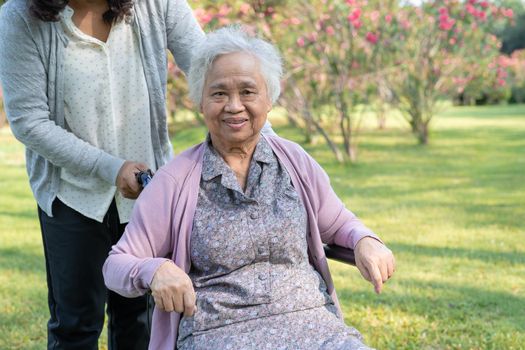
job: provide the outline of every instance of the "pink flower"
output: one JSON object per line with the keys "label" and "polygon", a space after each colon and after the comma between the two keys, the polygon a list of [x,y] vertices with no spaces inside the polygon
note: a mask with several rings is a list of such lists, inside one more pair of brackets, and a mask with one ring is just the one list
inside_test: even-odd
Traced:
{"label": "pink flower", "polygon": [[450,18],[447,14],[441,14],[439,17],[439,22],[440,20],[439,27],[442,30],[449,31],[454,26],[455,22],[455,20]]}
{"label": "pink flower", "polygon": [[200,17],[199,21],[202,25],[206,25],[208,23],[213,19],[213,15],[209,14],[204,14]]}
{"label": "pink flower", "polygon": [[347,17],[348,21],[352,22],[358,20],[360,17],[362,12],[360,8],[355,8]]}
{"label": "pink flower", "polygon": [[270,6],[265,10],[264,15],[265,16],[269,17],[274,18],[275,11],[273,7]]}
{"label": "pink flower", "polygon": [[453,37],[449,39],[449,44],[453,46],[454,45],[458,42],[457,41],[455,37]]}
{"label": "pink flower", "polygon": [[301,20],[295,17],[293,17],[289,19],[284,19],[282,22],[283,25],[286,26],[293,25],[297,25],[301,23]]}
{"label": "pink flower", "polygon": [[512,18],[514,14],[512,9],[510,8],[509,8],[505,10],[503,8],[502,13],[505,17]]}
{"label": "pink flower", "polygon": [[488,1],[482,1],[481,0],[480,5],[482,8],[487,8],[489,5]]}
{"label": "pink flower", "polygon": [[201,8],[198,8],[194,10],[194,14],[197,19],[202,26],[206,25],[208,23],[214,18],[212,14],[207,13],[206,10],[205,10]]}
{"label": "pink flower", "polygon": [[371,43],[372,44],[376,44],[378,42],[379,36],[377,34],[370,32],[368,32],[365,37],[367,41]]}
{"label": "pink flower", "polygon": [[222,5],[219,9],[218,13],[217,14],[218,17],[224,17],[228,15],[231,11],[231,7],[230,7],[227,5]]}
{"label": "pink flower", "polygon": [[308,40],[311,42],[316,42],[318,37],[318,36],[317,32],[311,32],[308,36]]}
{"label": "pink flower", "polygon": [[[169,73],[173,75],[175,75],[176,71],[176,66],[172,61],[168,61],[168,67],[167,65],[168,71]],[[1,97],[1,92],[0,95]]]}
{"label": "pink flower", "polygon": [[327,35],[331,36],[335,34],[335,30],[332,26],[328,26],[325,30],[327,34]]}
{"label": "pink flower", "polygon": [[486,18],[486,12],[482,11],[480,11],[477,13],[477,17],[482,20],[486,20],[487,16]]}
{"label": "pink flower", "polygon": [[441,7],[439,10],[439,14],[441,15],[448,14],[448,9],[444,7]]}
{"label": "pink flower", "polygon": [[385,22],[389,24],[390,24],[392,20],[392,16],[391,14],[387,14],[386,16],[385,14]]}
{"label": "pink flower", "polygon": [[299,47],[304,47],[305,45],[305,41],[303,37],[299,37],[296,42]]}
{"label": "pink flower", "polygon": [[356,29],[358,29],[362,26],[362,22],[360,20],[356,20],[351,22],[352,26]]}
{"label": "pink flower", "polygon": [[441,30],[448,31],[454,26],[454,20],[449,20],[451,21],[444,21],[440,22],[439,27]]}
{"label": "pink flower", "polygon": [[350,6],[352,6],[356,4],[356,0],[346,0],[346,4]]}
{"label": "pink flower", "polygon": [[228,18],[219,18],[219,25],[221,26],[225,26],[231,23],[230,19]]}
{"label": "pink flower", "polygon": [[372,22],[376,23],[378,20],[380,16],[380,15],[379,11],[375,10],[377,11],[372,11],[370,14],[370,18]]}
{"label": "pink flower", "polygon": [[240,5],[239,12],[243,15],[244,15],[248,14],[251,8],[251,5],[247,3],[243,3]]}

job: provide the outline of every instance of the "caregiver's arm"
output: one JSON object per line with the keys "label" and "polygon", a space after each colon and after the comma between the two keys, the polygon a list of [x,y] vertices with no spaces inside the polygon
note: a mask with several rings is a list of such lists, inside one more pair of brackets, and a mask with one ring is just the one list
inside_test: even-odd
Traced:
{"label": "caregiver's arm", "polygon": [[14,136],[28,148],[45,158],[58,167],[65,168],[74,173],[95,176],[99,177],[112,185],[116,183],[117,176],[125,160],[114,156],[82,140],[56,123],[56,116],[51,116],[50,104],[48,81],[49,68],[46,64],[45,54],[37,43],[43,41],[33,18],[27,16],[17,3],[7,3],[1,7],[0,16],[0,81],[2,82],[6,113]]}

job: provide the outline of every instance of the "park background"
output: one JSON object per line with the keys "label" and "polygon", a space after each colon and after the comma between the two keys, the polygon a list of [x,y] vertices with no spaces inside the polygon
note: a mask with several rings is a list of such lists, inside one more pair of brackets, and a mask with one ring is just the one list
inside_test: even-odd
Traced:
{"label": "park background", "polygon": [[[397,257],[397,272],[378,296],[355,268],[331,261],[331,267],[346,322],[361,330],[367,343],[379,349],[525,349],[525,104],[525,9],[522,1],[441,0],[417,2],[366,0],[302,1],[256,0],[252,1],[189,1],[205,31],[236,22],[277,44],[282,53],[286,69],[282,96],[269,117],[277,133],[301,144],[324,167],[342,200],[384,239]],[[23,146],[13,138],[0,104],[0,349],[44,349],[46,342],[47,307],[44,260],[35,202],[30,191],[25,170]],[[191,106],[182,72],[170,62],[168,98],[169,124],[176,153],[202,140],[206,134],[201,117]],[[105,334],[100,340],[101,349],[106,349]]]}

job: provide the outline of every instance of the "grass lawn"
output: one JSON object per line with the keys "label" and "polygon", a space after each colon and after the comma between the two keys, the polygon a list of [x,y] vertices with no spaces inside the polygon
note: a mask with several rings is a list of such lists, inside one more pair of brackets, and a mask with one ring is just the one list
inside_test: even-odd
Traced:
{"label": "grass lawn", "polygon": [[[431,144],[425,148],[416,145],[414,139],[394,119],[386,131],[364,130],[360,137],[360,162],[356,165],[342,165],[335,163],[327,148],[321,144],[305,147],[327,171],[337,192],[348,206],[379,234],[395,253],[398,270],[381,295],[374,295],[372,286],[362,279],[356,269],[335,262],[330,264],[347,323],[353,325],[362,332],[368,344],[379,349],[525,349],[525,106],[512,106],[451,108],[436,118],[432,127]],[[46,344],[45,324],[47,320],[45,273],[41,239],[36,214],[36,205],[29,190],[23,157],[23,147],[13,138],[8,129],[2,129],[0,135],[0,349],[44,349]],[[204,131],[201,127],[176,132],[174,142],[177,152],[202,139]],[[298,141],[303,138],[296,129],[276,124],[275,130],[283,136]],[[105,340],[101,340],[101,348],[105,348]]]}

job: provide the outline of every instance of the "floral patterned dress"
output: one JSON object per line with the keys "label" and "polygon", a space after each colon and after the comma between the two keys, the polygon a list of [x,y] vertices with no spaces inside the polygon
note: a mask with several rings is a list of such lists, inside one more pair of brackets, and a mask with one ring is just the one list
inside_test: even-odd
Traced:
{"label": "floral patterned dress", "polygon": [[203,167],[191,241],[190,251],[192,264],[190,274],[197,296],[197,309],[194,316],[181,318],[177,348],[182,349],[371,349],[362,343],[362,337],[356,329],[347,326],[337,316],[335,307],[322,278],[309,263],[306,239],[306,212],[298,194],[293,187],[289,175],[262,136],[252,156],[245,192],[241,189],[234,173],[215,150],[208,139],[203,161]]}

